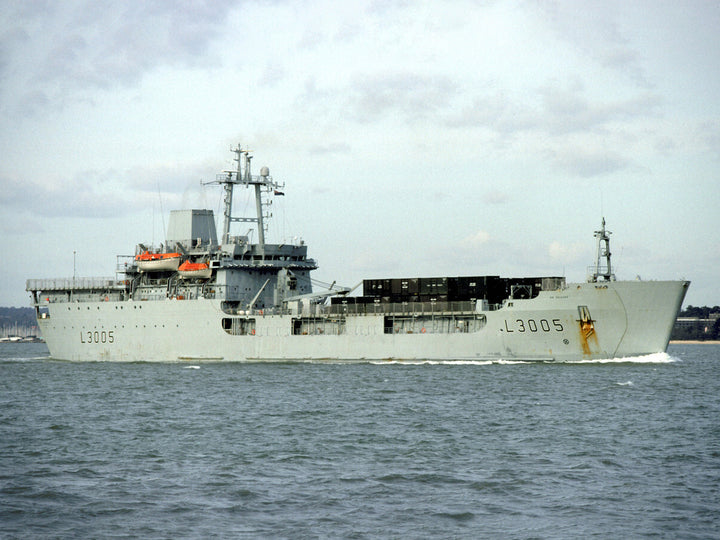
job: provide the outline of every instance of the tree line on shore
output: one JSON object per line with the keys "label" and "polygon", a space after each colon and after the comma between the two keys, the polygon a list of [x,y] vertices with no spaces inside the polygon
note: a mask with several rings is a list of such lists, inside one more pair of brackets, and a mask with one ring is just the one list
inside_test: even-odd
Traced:
{"label": "tree line on shore", "polygon": [[36,326],[35,310],[31,307],[23,307],[19,308],[13,307],[0,307],[0,327],[16,326],[23,327]]}
{"label": "tree line on shore", "polygon": [[671,335],[671,339],[676,340],[716,340],[720,339],[720,306],[716,306],[710,307],[706,306],[700,307],[689,305],[679,313],[678,318],[693,319],[697,320],[691,321],[676,322]]}

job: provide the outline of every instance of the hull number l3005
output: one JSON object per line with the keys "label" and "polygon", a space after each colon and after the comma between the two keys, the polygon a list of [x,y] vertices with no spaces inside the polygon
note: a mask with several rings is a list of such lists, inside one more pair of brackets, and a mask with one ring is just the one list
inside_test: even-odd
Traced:
{"label": "hull number l3005", "polygon": [[80,343],[83,344],[101,343],[105,344],[106,343],[111,344],[115,342],[114,330],[104,331],[106,330],[98,331],[91,331],[80,331]]}
{"label": "hull number l3005", "polygon": [[543,318],[538,320],[532,319],[516,319],[513,321],[504,320],[505,331],[509,333],[516,332],[522,333],[527,332],[535,333],[540,332],[563,332],[564,328],[560,319],[552,319],[551,321]]}

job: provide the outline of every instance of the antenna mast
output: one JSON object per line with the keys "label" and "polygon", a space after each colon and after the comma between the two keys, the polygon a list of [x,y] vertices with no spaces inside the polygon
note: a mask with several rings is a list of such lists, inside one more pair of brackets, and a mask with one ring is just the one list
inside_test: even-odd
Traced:
{"label": "antenna mast", "polygon": [[[597,282],[601,276],[606,281],[615,281],[615,276],[612,272],[611,261],[610,240],[609,236],[611,232],[606,230],[605,225],[605,219],[603,216],[601,230],[595,231],[594,236],[598,239],[597,248],[597,254],[595,268],[590,280],[592,282]],[[601,262],[604,257],[606,265],[602,266]]]}
{"label": "antenna mast", "polygon": [[[235,222],[252,222],[257,223],[259,246],[265,246],[265,229],[262,194],[263,190],[277,193],[278,188],[285,187],[273,181],[267,167],[262,167],[259,176],[252,176],[251,171],[251,160],[250,151],[242,149],[239,143],[236,148],[230,150],[236,154],[237,167],[236,171],[226,171],[222,174],[217,175],[215,181],[210,183],[222,184],[225,191],[223,202],[224,206],[224,220],[222,238],[221,243],[230,243],[230,223]],[[256,217],[232,217],[232,209],[233,189],[236,184],[248,186],[254,185],[256,208]]]}

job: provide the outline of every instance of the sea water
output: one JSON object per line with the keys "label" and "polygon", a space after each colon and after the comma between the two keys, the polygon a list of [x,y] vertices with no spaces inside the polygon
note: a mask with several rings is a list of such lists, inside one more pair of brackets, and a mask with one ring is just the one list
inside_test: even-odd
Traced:
{"label": "sea water", "polygon": [[720,536],[720,345],[671,345],[668,353],[625,360],[563,364],[499,363],[234,364],[132,363],[72,363],[49,360],[43,344],[0,344],[0,538],[587,538],[708,538]]}

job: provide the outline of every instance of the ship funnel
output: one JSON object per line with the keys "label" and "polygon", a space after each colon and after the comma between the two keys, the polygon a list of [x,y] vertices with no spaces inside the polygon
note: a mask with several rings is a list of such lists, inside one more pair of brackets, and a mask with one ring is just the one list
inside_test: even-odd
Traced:
{"label": "ship funnel", "polygon": [[217,245],[217,241],[214,215],[212,210],[206,210],[194,209],[192,210],[174,210],[170,212],[166,241],[167,246],[173,245],[176,243],[182,245],[185,249],[189,250],[203,246],[208,246]]}

